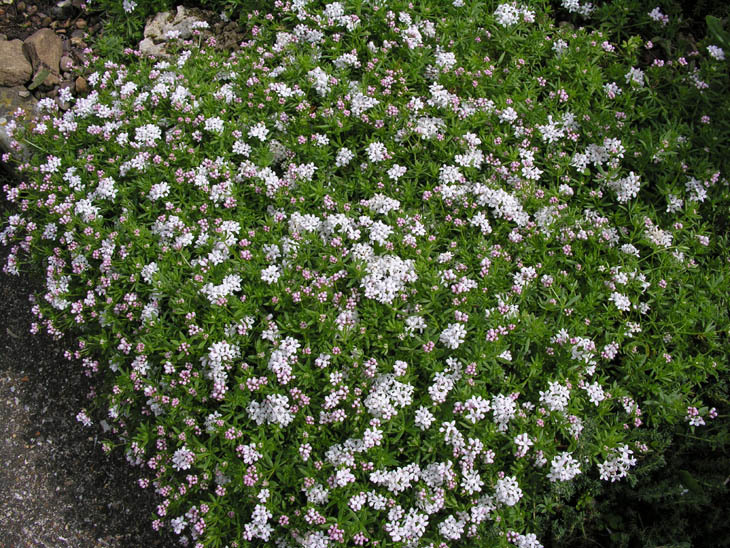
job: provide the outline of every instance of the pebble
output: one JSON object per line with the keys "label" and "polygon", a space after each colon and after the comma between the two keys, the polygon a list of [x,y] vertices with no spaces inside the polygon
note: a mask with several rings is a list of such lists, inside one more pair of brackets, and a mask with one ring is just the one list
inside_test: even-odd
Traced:
{"label": "pebble", "polygon": [[84,29],[87,27],[87,23],[85,20],[81,19],[80,19],[76,21],[75,25],[77,29]]}
{"label": "pebble", "polygon": [[75,88],[77,93],[82,94],[88,91],[88,86],[87,82],[84,78],[79,76],[75,81]]}

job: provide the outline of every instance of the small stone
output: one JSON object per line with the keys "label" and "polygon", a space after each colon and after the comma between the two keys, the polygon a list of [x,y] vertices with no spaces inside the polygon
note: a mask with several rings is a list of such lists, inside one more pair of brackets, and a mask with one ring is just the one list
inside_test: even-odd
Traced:
{"label": "small stone", "polygon": [[[11,140],[6,132],[5,127],[8,121],[13,118],[12,114],[20,107],[26,114],[19,122],[27,122],[37,113],[36,108],[37,102],[27,90],[19,85],[15,87],[4,87],[0,88],[0,150],[9,151],[10,149]],[[30,154],[26,148],[22,148],[21,155],[24,159]]]}
{"label": "small stone", "polygon": [[74,9],[71,0],[60,0],[55,6],[51,8],[51,13],[54,17],[61,18],[65,18],[71,15]]}
{"label": "small stone", "polygon": [[75,88],[77,93],[79,94],[83,94],[87,92],[88,90],[88,86],[87,82],[84,78],[80,76],[76,78],[75,83]]}
{"label": "small stone", "polygon": [[70,40],[71,45],[75,47],[84,48],[86,47],[86,44],[81,37],[72,37]]}
{"label": "small stone", "polygon": [[18,11],[19,12],[23,12],[26,10],[26,6],[25,2],[22,1],[18,3],[16,7]]}
{"label": "small stone", "polygon": [[87,23],[84,19],[80,19],[76,21],[75,25],[77,29],[84,29],[87,27]]}
{"label": "small stone", "polygon": [[73,61],[69,56],[65,55],[61,57],[60,62],[60,70],[66,72],[70,70],[73,66]]}

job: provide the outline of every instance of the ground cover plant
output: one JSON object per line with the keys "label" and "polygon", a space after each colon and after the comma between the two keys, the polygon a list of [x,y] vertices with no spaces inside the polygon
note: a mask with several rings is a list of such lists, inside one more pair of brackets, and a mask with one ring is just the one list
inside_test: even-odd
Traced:
{"label": "ground cover plant", "polygon": [[[106,432],[105,450],[121,449],[139,470],[139,485],[161,496],[152,527],[172,529],[184,546],[540,546],[551,516],[590,482],[618,483],[666,448],[662,428],[703,432],[726,404],[728,309],[727,161],[721,149],[729,133],[726,52],[710,37],[696,50],[680,56],[660,35],[667,19],[659,7],[642,15],[658,32],[657,45],[634,37],[615,44],[599,30],[558,24],[549,3],[438,2],[277,2],[274,12],[251,10],[244,17],[249,37],[234,53],[222,54],[196,32],[192,41],[179,41],[169,58],[146,59],[130,47],[119,62],[98,58],[89,96],[41,101],[44,114],[32,128],[14,130],[32,156],[14,155],[22,182],[3,189],[18,210],[9,217],[1,238],[14,246],[4,268],[10,275],[41,265],[47,290],[36,298],[34,331],[74,341],[67,355],[98,383],[78,421]],[[560,9],[579,21],[591,16],[591,6],[566,1]]]}

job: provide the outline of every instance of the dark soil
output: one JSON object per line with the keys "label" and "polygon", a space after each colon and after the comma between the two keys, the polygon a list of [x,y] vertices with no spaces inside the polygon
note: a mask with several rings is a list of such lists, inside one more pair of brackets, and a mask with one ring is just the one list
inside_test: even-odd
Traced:
{"label": "dark soil", "polygon": [[[15,0],[9,4],[0,3],[0,32],[6,35],[8,40],[18,39],[23,40],[29,36],[39,28],[48,27],[53,21],[51,9],[57,3],[52,0]],[[73,10],[73,14],[80,15],[80,10]]]}

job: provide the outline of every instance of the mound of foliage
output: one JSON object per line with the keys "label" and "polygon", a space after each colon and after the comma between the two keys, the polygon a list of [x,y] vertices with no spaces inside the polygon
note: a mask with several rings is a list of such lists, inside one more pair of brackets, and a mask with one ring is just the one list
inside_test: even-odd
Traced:
{"label": "mound of foliage", "polygon": [[[548,6],[436,0],[415,5],[404,2],[277,2],[274,12],[250,11],[244,16],[249,39],[225,56],[200,38],[178,42],[168,58],[148,59],[129,48],[122,63],[97,59],[89,96],[40,101],[44,113],[31,128],[16,128],[15,139],[34,154],[16,165],[23,182],[3,189],[16,208],[0,237],[12,246],[5,272],[42,267],[46,287],[35,303],[33,331],[76,341],[66,355],[97,381],[93,399],[77,418],[87,426],[98,422],[107,434],[106,451],[119,447],[139,470],[139,483],[161,497],[152,526],[171,529],[185,546],[539,546],[553,514],[591,482],[616,483],[667,446],[658,431],[676,425],[701,432],[719,413],[707,404],[727,374],[729,262],[726,211],[730,202],[722,147],[728,136],[727,66],[722,47],[710,42],[685,57],[673,57],[670,46],[647,63],[655,47],[634,37],[617,45],[599,31],[556,25]],[[567,1],[566,7],[588,17],[591,8]],[[660,30],[662,13],[643,15]]]}

